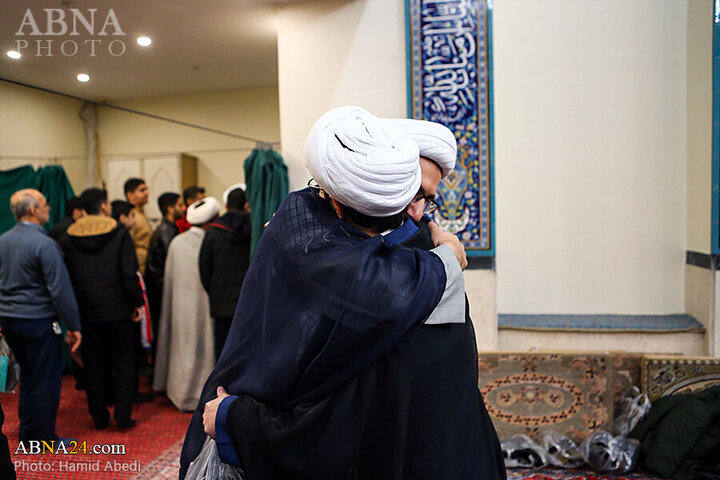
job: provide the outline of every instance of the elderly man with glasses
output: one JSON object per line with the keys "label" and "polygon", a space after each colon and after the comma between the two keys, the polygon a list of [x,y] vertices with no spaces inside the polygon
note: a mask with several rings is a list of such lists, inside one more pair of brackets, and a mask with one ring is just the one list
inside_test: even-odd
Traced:
{"label": "elderly man with glasses", "polygon": [[73,353],[77,350],[82,340],[78,307],[60,247],[41,226],[49,222],[50,207],[42,193],[33,189],[23,189],[14,193],[10,200],[10,207],[17,221],[16,225],[0,237],[0,324],[2,331],[20,366],[21,378],[18,413],[20,421],[19,440],[23,442],[33,440],[49,441],[56,440],[55,426],[61,388],[61,352],[62,346],[60,318],[68,325],[67,341]]}

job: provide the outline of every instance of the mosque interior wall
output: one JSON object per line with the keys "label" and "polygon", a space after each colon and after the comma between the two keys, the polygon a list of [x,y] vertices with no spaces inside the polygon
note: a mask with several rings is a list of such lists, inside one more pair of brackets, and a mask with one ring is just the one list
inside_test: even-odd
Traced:
{"label": "mosque interior wall", "polygon": [[0,171],[30,163],[37,167],[49,164],[62,164],[74,189],[83,188],[85,180],[85,142],[82,123],[77,116],[82,103],[76,100],[57,96],[6,83],[0,81],[0,98],[2,102],[0,109]]}
{"label": "mosque interior wall", "polygon": [[[707,255],[711,253],[712,199],[712,76],[713,1],[709,0],[689,0],[688,4],[687,121],[687,200],[687,250]],[[718,331],[719,312],[715,305],[717,301],[716,279],[717,271],[687,264],[686,269],[686,302],[687,313],[694,316],[706,327],[706,350],[709,355],[720,356],[720,337]]]}
{"label": "mosque interior wall", "polygon": [[541,2],[523,1],[495,2],[494,21],[495,147],[498,313],[641,314],[677,313],[683,310],[686,213],[686,5],[682,2],[635,1],[610,4],[601,0],[577,2],[550,0]]}
{"label": "mosque interior wall", "polygon": [[[219,198],[229,185],[244,181],[243,164],[256,143],[160,121],[115,110],[104,108],[100,110],[99,129],[99,145],[101,157],[108,158],[143,153],[185,152],[198,157],[198,184],[205,186],[207,194]],[[159,115],[270,142],[280,142],[278,100],[278,92],[276,87],[142,99],[118,102],[121,106]],[[207,150],[234,150],[230,151],[211,152]]]}
{"label": "mosque interior wall", "polygon": [[304,144],[307,133],[314,122],[321,114],[333,107],[350,104],[362,106],[377,115],[387,117],[405,117],[407,101],[405,35],[405,14],[402,2],[388,2],[384,0],[370,0],[351,2],[330,2],[317,0],[309,2],[287,3],[280,8],[278,14],[278,72],[281,132],[284,158],[288,166],[291,190],[304,187],[309,177],[303,163]]}
{"label": "mosque interior wall", "polygon": [[685,272],[686,296],[685,311],[696,319],[706,328],[705,341],[708,352],[714,351],[713,333],[712,335],[714,313],[713,310],[713,278],[715,274],[712,270],[692,265],[686,265]]}
{"label": "mosque interior wall", "polygon": [[687,75],[687,199],[687,250],[709,254],[711,241],[712,160],[712,28],[713,2],[709,0],[688,0]]}

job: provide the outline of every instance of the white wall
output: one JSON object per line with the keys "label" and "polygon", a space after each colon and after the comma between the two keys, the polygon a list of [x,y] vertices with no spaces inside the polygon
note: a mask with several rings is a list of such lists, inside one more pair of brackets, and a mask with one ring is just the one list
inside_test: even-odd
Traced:
{"label": "white wall", "polygon": [[406,114],[406,96],[404,8],[403,2],[382,0],[336,1],[316,1],[292,3],[281,6],[278,15],[278,55],[281,134],[284,157],[289,169],[291,190],[304,187],[309,177],[303,162],[304,143],[311,126],[321,114],[333,107],[350,104],[359,105],[379,116],[404,118]]}
{"label": "white wall", "polygon": [[[687,250],[708,254],[711,252],[712,202],[712,52],[713,30],[713,0],[688,0],[687,21],[688,25],[687,60],[687,227]],[[706,327],[706,350],[709,355],[720,355],[716,306],[716,273],[708,269],[686,265],[685,280],[685,304],[687,313],[693,316]]]}
{"label": "white wall", "polygon": [[[220,199],[223,192],[228,186],[244,180],[243,163],[254,147],[255,143],[102,107],[99,111],[99,147],[101,156],[177,152],[184,152],[198,157],[198,183],[206,188],[206,193]],[[272,142],[280,141],[277,88],[259,88],[230,91],[134,100],[117,103],[121,106],[215,129]],[[240,149],[240,151],[212,153],[206,151],[220,149]]]}
{"label": "white wall", "polygon": [[[0,170],[14,168],[20,164],[31,163],[38,165],[59,163],[63,166],[76,193],[83,189],[85,184],[85,142],[82,122],[77,115],[82,105],[79,101],[6,83],[0,81]],[[65,157],[56,162],[44,160],[38,157]],[[18,157],[37,158],[32,162],[27,162],[19,158],[8,159],[8,157]]]}
{"label": "white wall", "polygon": [[688,0],[687,87],[687,194],[688,199],[687,212],[688,223],[687,238],[687,250],[710,254],[711,245],[712,203],[712,68],[713,4],[712,0]]}
{"label": "white wall", "polygon": [[[406,117],[407,94],[406,81],[405,17],[403,2],[390,2],[383,0],[361,0],[352,2],[340,1],[335,2],[319,1],[286,4],[280,9],[278,17],[278,45],[281,134],[284,157],[289,167],[291,190],[304,187],[309,177],[303,163],[305,138],[314,121],[323,113],[333,107],[349,104],[359,105],[382,117]],[[493,271],[465,271],[465,280],[478,346],[482,350],[495,350],[497,343],[497,318],[495,306],[495,279]]]}
{"label": "white wall", "polygon": [[612,313],[641,314],[682,312],[684,307],[683,270],[686,239],[686,123],[687,3],[674,0],[504,0],[494,3],[494,53],[498,307],[499,313]]}

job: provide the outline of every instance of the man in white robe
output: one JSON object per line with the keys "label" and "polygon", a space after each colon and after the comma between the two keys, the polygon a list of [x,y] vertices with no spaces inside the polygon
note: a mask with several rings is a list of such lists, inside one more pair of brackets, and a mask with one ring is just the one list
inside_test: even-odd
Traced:
{"label": "man in white robe", "polygon": [[188,207],[187,218],[193,227],[174,238],[169,246],[164,275],[164,285],[153,384],[153,388],[158,391],[165,391],[172,403],[181,411],[193,411],[197,405],[205,381],[214,366],[213,324],[209,312],[209,299],[201,284],[198,262],[199,254],[206,228],[219,213],[219,204],[214,198],[208,197],[197,201]]}

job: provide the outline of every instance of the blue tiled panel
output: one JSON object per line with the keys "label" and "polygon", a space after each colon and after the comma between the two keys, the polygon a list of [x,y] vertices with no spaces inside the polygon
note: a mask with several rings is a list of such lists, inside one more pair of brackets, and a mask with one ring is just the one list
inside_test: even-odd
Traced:
{"label": "blue tiled panel", "polygon": [[435,121],[448,126],[455,134],[458,144],[458,161],[455,169],[439,186],[437,197],[440,207],[434,214],[434,220],[442,227],[457,234],[470,254],[494,255],[493,202],[491,68],[490,10],[486,0],[408,0],[409,75],[411,113],[412,117]]}
{"label": "blue tiled panel", "polygon": [[530,314],[498,314],[498,326],[502,329],[562,330],[587,330],[613,332],[624,331],[642,331],[655,332],[704,331],[704,326],[691,316],[682,314],[666,315],[564,315]]}

